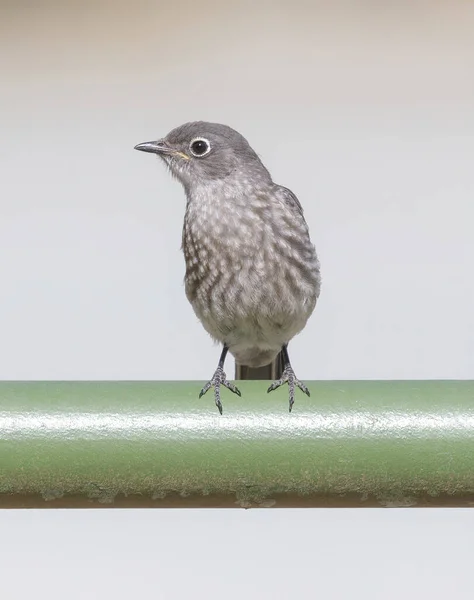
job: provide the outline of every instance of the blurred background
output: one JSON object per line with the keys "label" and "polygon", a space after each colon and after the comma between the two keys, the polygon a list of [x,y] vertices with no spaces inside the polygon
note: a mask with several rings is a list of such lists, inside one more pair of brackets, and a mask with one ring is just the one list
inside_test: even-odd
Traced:
{"label": "blurred background", "polygon": [[1,205],[0,234],[0,377],[6,379],[209,379],[220,354],[198,322],[183,293],[184,262],[180,250],[185,194],[155,157],[132,151],[135,144],[160,137],[184,121],[204,119],[229,124],[246,136],[278,182],[292,189],[301,200],[322,264],[323,286],[320,302],[305,331],[290,345],[294,367],[302,379],[465,378],[474,377],[474,285],[471,278],[474,259],[474,4],[470,2],[201,2],[2,2],[0,19],[1,101],[0,122]]}
{"label": "blurred background", "polygon": [[[209,379],[220,354],[198,322],[184,295],[180,237],[185,204],[183,191],[154,157],[133,151],[134,144],[160,137],[182,122],[200,119],[226,123],[245,135],[278,182],[292,189],[300,199],[322,262],[323,286],[320,301],[304,332],[291,343],[292,362],[301,379],[474,378],[474,109],[474,3],[470,1],[304,1],[218,2],[209,1],[60,2],[0,1],[0,379]],[[103,552],[105,569],[89,590],[87,577],[67,595],[72,598],[124,597],[161,577],[153,598],[182,597],[175,581],[189,572],[189,585],[233,598],[250,591],[246,571],[262,597],[287,598],[296,590],[300,597],[344,598],[364,591],[364,598],[443,597],[471,598],[461,531],[472,518],[466,511],[404,512],[359,512],[292,511],[265,513],[166,513],[102,513],[96,518],[73,513],[0,515],[5,534],[2,563],[24,559],[38,578],[18,584],[19,571],[9,570],[8,599],[21,598],[28,585],[47,585],[48,561],[53,559],[59,583],[75,577],[65,566],[69,556],[56,550],[77,542],[78,559],[94,563]],[[115,532],[123,531],[123,548],[134,546],[128,583],[111,574],[120,544]],[[183,570],[178,570],[165,548],[175,539]],[[450,572],[434,550],[436,542],[449,551]],[[233,582],[225,552],[242,576]],[[294,570],[297,583],[273,575]],[[157,542],[144,546],[138,532]],[[38,548],[38,553],[22,554],[24,547]],[[208,557],[209,562],[194,562],[195,555]],[[156,574],[151,554],[162,567]],[[263,555],[269,566],[258,571]]]}

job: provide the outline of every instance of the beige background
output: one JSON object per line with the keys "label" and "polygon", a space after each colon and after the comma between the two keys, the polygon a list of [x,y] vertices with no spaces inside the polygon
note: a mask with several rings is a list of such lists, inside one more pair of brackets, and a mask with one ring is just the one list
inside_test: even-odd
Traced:
{"label": "beige background", "polygon": [[[291,345],[292,360],[300,378],[474,378],[474,199],[474,3],[469,1],[225,2],[0,2],[0,379],[75,379],[208,379],[219,356],[185,300],[180,239],[184,194],[153,157],[132,151],[136,143],[156,138],[186,120],[203,119],[227,123],[245,134],[279,183],[290,187],[301,200],[322,261],[323,287],[320,303],[307,328]],[[154,598],[204,597],[315,598],[445,598],[472,598],[472,544],[467,538],[472,512],[344,512],[128,513],[1,513],[0,564],[7,566],[1,582],[9,600],[35,593],[44,598],[124,598],[139,594]]]}

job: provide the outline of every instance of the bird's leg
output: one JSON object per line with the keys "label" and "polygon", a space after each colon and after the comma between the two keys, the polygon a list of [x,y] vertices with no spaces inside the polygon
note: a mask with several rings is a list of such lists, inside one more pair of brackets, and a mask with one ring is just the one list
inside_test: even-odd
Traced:
{"label": "bird's leg", "polygon": [[220,398],[220,386],[223,385],[231,391],[239,396],[242,396],[238,388],[227,380],[224,368],[225,359],[229,348],[224,344],[224,346],[219,361],[218,366],[211,380],[207,382],[200,392],[199,397],[200,398],[214,385],[215,397],[215,403],[221,415],[223,410]]}
{"label": "bird's leg", "polygon": [[289,412],[291,412],[294,403],[295,385],[309,397],[310,393],[304,383],[297,379],[290,363],[287,346],[287,344],[284,344],[281,351],[282,352],[284,369],[281,378],[273,382],[271,386],[268,388],[267,392],[271,392],[285,383],[288,383],[289,393]]}

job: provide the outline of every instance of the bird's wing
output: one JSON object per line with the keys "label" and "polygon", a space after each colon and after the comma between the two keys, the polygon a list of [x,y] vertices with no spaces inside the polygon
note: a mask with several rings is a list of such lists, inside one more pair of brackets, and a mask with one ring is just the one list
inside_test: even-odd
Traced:
{"label": "bird's wing", "polygon": [[287,188],[283,186],[278,186],[279,194],[284,202],[290,207],[290,209],[304,219],[304,213],[303,208],[300,202],[297,197],[292,191]]}

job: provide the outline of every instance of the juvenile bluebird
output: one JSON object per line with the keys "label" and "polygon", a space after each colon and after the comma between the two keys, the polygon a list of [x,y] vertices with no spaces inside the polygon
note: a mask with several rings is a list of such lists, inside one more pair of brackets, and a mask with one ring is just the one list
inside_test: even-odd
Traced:
{"label": "juvenile bluebird", "polygon": [[320,291],[320,268],[315,248],[311,241],[300,201],[290,190],[274,183],[268,171],[244,137],[226,125],[197,121],[178,126],[162,139],[136,145],[135,149],[157,154],[166,164],[171,172],[183,185],[187,199],[182,238],[182,247],[186,263],[185,284],[186,295],[206,331],[223,346],[216,372],[200,393],[199,398],[213,386],[216,406],[222,415],[220,388],[224,386],[240,396],[238,388],[227,380],[223,367],[229,350],[238,364],[256,367],[270,364],[281,351],[283,360],[283,375],[268,388],[269,392],[288,382],[290,413],[293,405],[296,386],[309,396],[309,389],[296,378],[288,356],[288,342],[304,328],[315,307]]}

